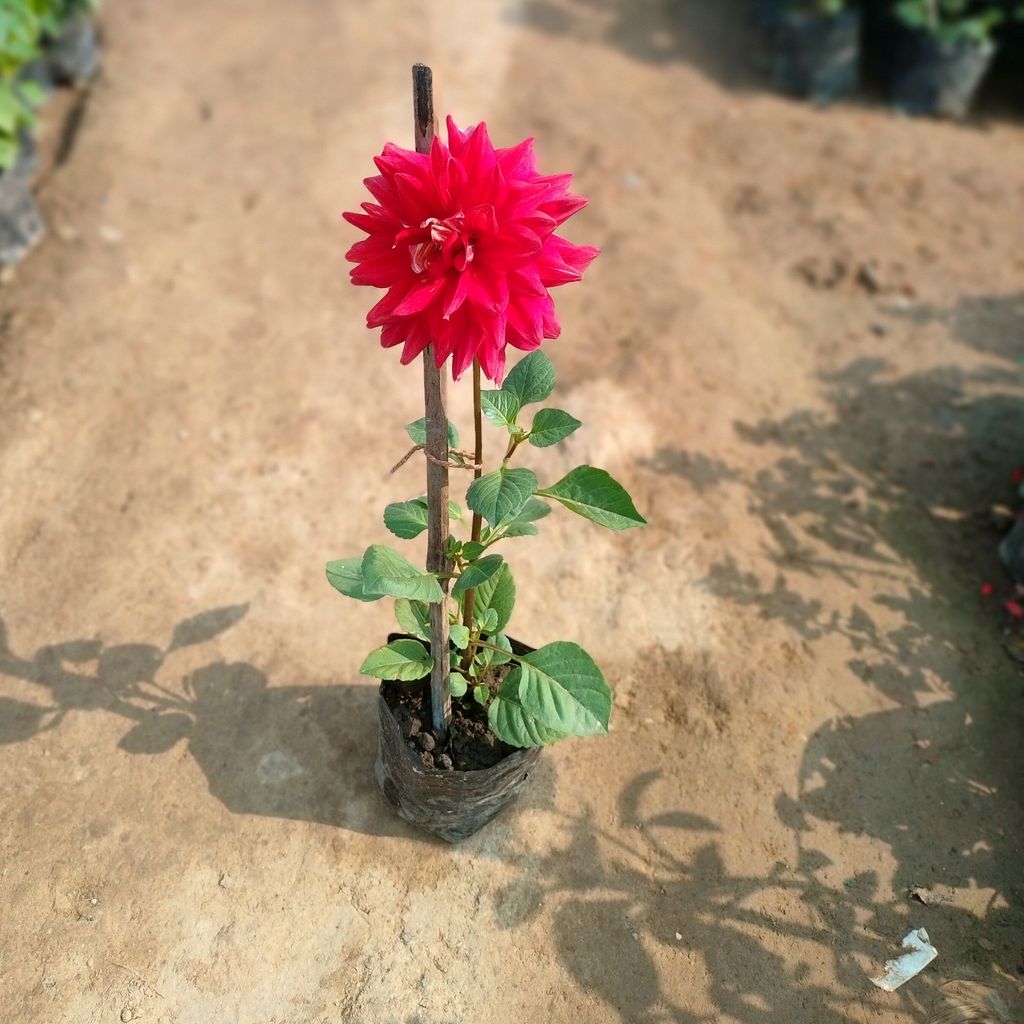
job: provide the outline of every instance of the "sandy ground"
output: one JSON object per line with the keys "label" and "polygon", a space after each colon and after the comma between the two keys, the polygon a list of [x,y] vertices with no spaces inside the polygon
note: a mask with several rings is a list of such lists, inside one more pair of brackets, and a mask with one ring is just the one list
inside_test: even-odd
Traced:
{"label": "sandy ground", "polygon": [[[821,112],[766,91],[740,4],[609,0],[407,3],[110,0],[103,10],[107,65],[88,98],[69,158],[44,173],[41,200],[52,233],[0,292],[0,1003],[10,1024],[145,1022],[164,1024],[497,1024],[559,1020],[575,1024],[927,1022],[948,979],[992,981],[1013,1001],[1023,968],[1021,674],[1000,648],[998,596],[1006,590],[986,509],[1011,495],[1010,471],[1022,458],[1024,128],[1011,122],[909,123],[868,100]],[[560,403],[586,423],[568,445],[534,460],[546,478],[587,460],[623,479],[652,525],[614,536],[553,515],[538,540],[510,550],[521,596],[513,633],[533,643],[574,637],[596,656],[618,688],[612,736],[557,746],[519,806],[457,849],[426,840],[392,817],[373,787],[374,687],[356,673],[363,653],[391,628],[386,607],[344,602],[323,581],[322,563],[385,539],[380,507],[421,491],[415,463],[390,479],[421,384],[361,326],[370,293],[348,287],[342,254],[356,233],[340,222],[382,142],[410,138],[408,65],[419,58],[435,65],[439,105],[509,141],[536,134],[545,167],[574,170],[591,203],[570,233],[605,250],[584,284],[561,294],[564,336],[547,348],[560,374]],[[886,995],[868,982],[911,927],[927,927],[940,959],[901,991]],[[912,884],[949,898],[930,907],[906,898]],[[468,395],[461,385],[451,399],[464,427]]]}

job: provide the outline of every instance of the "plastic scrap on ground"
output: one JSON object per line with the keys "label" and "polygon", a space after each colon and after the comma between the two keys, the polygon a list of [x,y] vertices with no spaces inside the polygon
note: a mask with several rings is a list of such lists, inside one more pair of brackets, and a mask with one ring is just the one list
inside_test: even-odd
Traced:
{"label": "plastic scrap on ground", "polygon": [[902,947],[910,951],[899,957],[886,962],[884,975],[870,979],[873,984],[886,991],[893,991],[918,974],[938,956],[937,950],[930,944],[926,929],[920,928],[909,932],[903,940]]}

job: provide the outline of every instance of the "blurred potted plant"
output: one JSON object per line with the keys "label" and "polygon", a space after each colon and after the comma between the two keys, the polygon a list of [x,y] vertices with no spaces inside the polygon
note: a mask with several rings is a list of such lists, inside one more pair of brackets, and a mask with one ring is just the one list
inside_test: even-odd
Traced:
{"label": "blurred potted plant", "polygon": [[831,102],[850,94],[857,87],[860,55],[861,19],[859,7],[846,0],[786,0],[779,6],[774,28],[775,42],[774,75],[777,85],[787,92],[821,103]]}
{"label": "blurred potted plant", "polygon": [[33,108],[43,100],[43,91],[36,82],[19,78],[20,71],[38,55],[41,23],[36,4],[29,0],[0,0],[0,264],[10,264],[20,259],[43,234],[43,225],[30,188],[30,180],[36,164],[36,151],[32,132],[35,126]]}
{"label": "blurred potted plant", "polygon": [[992,31],[1004,20],[1006,13],[1000,5],[972,0],[898,0],[893,9],[894,17],[903,31],[894,50],[891,77],[891,99],[895,106],[907,113],[961,118],[968,113],[977,90],[997,51]]}
{"label": "blurred potted plant", "polygon": [[[361,671],[379,680],[380,741],[374,776],[387,799],[404,819],[452,842],[477,831],[520,791],[544,745],[566,738],[607,732],[612,701],[611,690],[593,659],[575,643],[556,642],[534,649],[509,637],[507,630],[518,590],[499,544],[534,534],[554,502],[603,527],[620,530],[645,524],[624,489],[602,470],[583,465],[545,487],[531,469],[513,464],[517,453],[558,444],[581,426],[568,412],[544,406],[527,422],[524,409],[546,402],[556,383],[552,364],[538,347],[560,333],[549,288],[578,280],[599,251],[571,244],[554,231],[586,202],[568,191],[571,175],[539,175],[531,141],[495,150],[482,123],[463,132],[448,118],[447,142],[418,136],[417,153],[388,144],[375,160],[380,173],[365,182],[376,201],[345,217],[368,235],[349,250],[353,283],[388,289],[368,315],[367,326],[380,329],[383,346],[402,346],[401,363],[423,358],[427,417],[406,426],[415,449],[427,456],[428,495],[388,505],[383,524],[402,540],[428,535],[426,570],[386,545],[372,544],[363,555],[329,562],[326,577],[340,593],[364,602],[393,597],[401,631],[365,657]],[[440,370],[449,359],[455,379],[472,368],[475,443],[471,453],[457,450],[458,436],[443,410]],[[463,519],[460,507],[447,501],[448,469],[473,475],[464,499],[471,515],[460,538],[448,534],[448,518]],[[494,469],[484,466],[482,425],[485,418],[503,434]],[[506,346],[530,352],[505,376]],[[502,386],[482,391],[482,375]]]}
{"label": "blurred potted plant", "polygon": [[44,33],[44,42],[49,71],[54,81],[60,84],[70,84],[90,78],[98,71],[100,59],[99,44],[94,18],[100,0],[42,0],[48,11]]}

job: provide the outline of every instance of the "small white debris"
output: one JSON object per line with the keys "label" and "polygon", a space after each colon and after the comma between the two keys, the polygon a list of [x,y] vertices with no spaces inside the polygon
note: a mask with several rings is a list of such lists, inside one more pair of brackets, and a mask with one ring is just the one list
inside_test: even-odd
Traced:
{"label": "small white debris", "polygon": [[98,230],[98,234],[102,241],[110,245],[117,245],[122,241],[123,237],[122,232],[110,225],[101,225]]}
{"label": "small white debris", "polygon": [[681,933],[677,931],[676,933],[675,931],[675,936],[676,940],[681,941],[683,937]]}
{"label": "small white debris", "polygon": [[910,951],[900,957],[886,962],[884,976],[870,979],[873,984],[886,991],[893,991],[918,974],[937,957],[937,950],[930,944],[927,931],[923,928],[910,931],[903,940],[902,947]]}

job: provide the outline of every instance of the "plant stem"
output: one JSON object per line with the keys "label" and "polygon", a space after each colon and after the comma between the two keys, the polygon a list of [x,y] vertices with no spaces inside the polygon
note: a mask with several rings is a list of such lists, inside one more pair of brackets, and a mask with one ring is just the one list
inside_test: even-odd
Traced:
{"label": "plant stem", "polygon": [[[482,475],[483,443],[481,393],[481,371],[479,361],[475,359],[473,365],[473,389],[475,442],[474,447],[474,479],[479,479]],[[475,603],[475,588],[467,591],[463,603],[464,610],[463,623],[472,632]],[[479,544],[482,532],[482,516],[474,511],[472,520],[471,541]],[[471,641],[463,655],[462,666],[464,670],[468,670],[473,658],[477,644]]]}
{"label": "plant stem", "polygon": [[[444,577],[451,569],[448,553],[449,525],[448,500],[449,483],[448,464],[449,456],[444,377],[436,363],[432,344],[423,352],[424,393],[426,421],[427,483],[428,523],[427,571],[438,574],[444,595],[440,603],[430,604],[430,634],[433,663],[431,674],[431,711],[434,730],[443,739],[451,722],[449,623],[447,602],[448,580]],[[417,153],[429,153],[435,130],[431,69],[425,65],[417,64],[412,68],[414,108],[415,146]]]}

